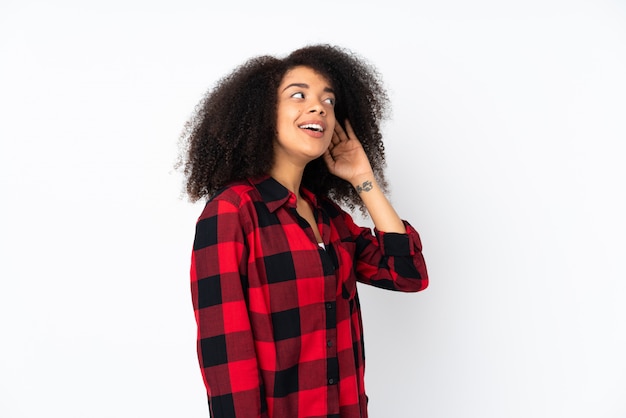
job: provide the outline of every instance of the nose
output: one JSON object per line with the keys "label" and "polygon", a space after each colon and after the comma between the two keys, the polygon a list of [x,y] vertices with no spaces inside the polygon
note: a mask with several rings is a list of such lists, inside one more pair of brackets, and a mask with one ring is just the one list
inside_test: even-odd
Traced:
{"label": "nose", "polygon": [[317,112],[321,115],[325,115],[326,112],[325,111],[324,107],[321,102],[317,101],[313,102],[309,110],[309,113],[313,113]]}

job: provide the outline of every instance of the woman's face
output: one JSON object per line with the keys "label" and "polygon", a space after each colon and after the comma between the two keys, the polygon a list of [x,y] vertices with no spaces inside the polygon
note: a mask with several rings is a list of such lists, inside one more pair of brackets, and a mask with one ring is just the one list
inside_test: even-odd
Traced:
{"label": "woman's face", "polygon": [[285,159],[295,164],[303,166],[324,154],[329,145],[334,132],[335,122],[334,106],[335,102],[335,95],[330,83],[327,79],[308,67],[298,66],[288,71],[283,78],[278,89],[277,122],[277,130],[276,143],[274,147],[275,163],[281,162]]}

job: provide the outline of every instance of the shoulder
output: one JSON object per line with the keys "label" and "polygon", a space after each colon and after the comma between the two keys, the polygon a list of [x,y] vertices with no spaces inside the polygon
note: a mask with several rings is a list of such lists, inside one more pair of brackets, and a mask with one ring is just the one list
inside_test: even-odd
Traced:
{"label": "shoulder", "polygon": [[248,180],[241,180],[230,183],[217,191],[213,195],[206,203],[201,215],[199,219],[215,216],[223,213],[234,212],[241,212],[245,207],[254,207],[254,202],[260,200],[257,190]]}
{"label": "shoulder", "polygon": [[223,201],[228,202],[238,207],[252,201],[261,200],[256,189],[248,180],[240,180],[235,182],[230,183],[217,191],[207,203],[208,204],[214,201]]}

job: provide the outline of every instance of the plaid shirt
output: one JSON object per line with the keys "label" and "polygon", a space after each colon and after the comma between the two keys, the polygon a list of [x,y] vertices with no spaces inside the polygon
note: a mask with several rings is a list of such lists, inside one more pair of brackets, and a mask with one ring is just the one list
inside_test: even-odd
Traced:
{"label": "plaid shirt", "polygon": [[287,418],[310,417],[367,417],[367,400],[364,387],[364,359],[361,314],[357,290],[357,281],[387,289],[411,292],[424,290],[428,281],[418,233],[406,222],[407,234],[377,232],[375,237],[369,228],[357,227],[349,215],[328,199],[317,198],[305,189],[302,193],[312,206],[325,247],[320,247],[309,224],[296,213],[296,196],[269,176],[235,183],[221,191],[207,203],[197,223],[191,266],[191,290],[198,330],[198,357],[209,400],[209,408],[213,417],[260,417]]}

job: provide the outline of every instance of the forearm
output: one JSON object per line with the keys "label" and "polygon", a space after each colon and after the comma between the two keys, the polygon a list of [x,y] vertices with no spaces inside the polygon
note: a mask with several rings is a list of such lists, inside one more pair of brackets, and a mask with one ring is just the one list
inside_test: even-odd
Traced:
{"label": "forearm", "polygon": [[400,233],[377,230],[374,235],[371,228],[360,226],[354,223],[350,215],[346,213],[343,220],[350,230],[356,244],[357,251],[354,256],[358,259],[355,266],[356,279],[360,282],[386,289],[407,292],[415,292],[425,289],[428,285],[428,275],[422,251],[421,241],[418,232],[407,222],[403,222],[404,232]]}
{"label": "forearm", "polygon": [[375,180],[374,175],[370,174],[360,176],[350,181],[359,194],[375,226],[379,231],[397,233],[406,233],[406,228],[403,222]]}

